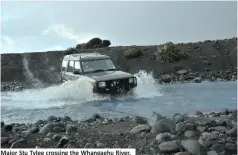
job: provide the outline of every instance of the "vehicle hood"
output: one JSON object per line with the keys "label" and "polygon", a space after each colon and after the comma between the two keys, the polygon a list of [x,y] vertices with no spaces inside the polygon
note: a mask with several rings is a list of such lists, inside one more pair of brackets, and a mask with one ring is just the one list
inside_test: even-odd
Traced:
{"label": "vehicle hood", "polygon": [[133,75],[132,74],[120,71],[102,71],[104,72],[91,73],[85,74],[85,75],[94,79],[97,81],[112,80],[116,79],[120,79],[124,78],[133,77]]}

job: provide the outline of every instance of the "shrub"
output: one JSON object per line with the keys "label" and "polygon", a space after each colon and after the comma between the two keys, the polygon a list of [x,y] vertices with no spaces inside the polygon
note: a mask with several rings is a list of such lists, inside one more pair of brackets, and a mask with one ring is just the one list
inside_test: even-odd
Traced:
{"label": "shrub", "polygon": [[180,51],[172,42],[168,42],[168,43],[161,45],[158,46],[158,55],[159,59],[163,62],[176,62],[187,58],[188,57],[188,53]]}
{"label": "shrub", "polygon": [[102,40],[99,38],[94,38],[90,40],[86,43],[84,48],[87,49],[95,48],[96,46],[102,43]]}
{"label": "shrub", "polygon": [[82,49],[83,45],[82,47],[82,44],[77,44],[75,48],[78,49]]}
{"label": "shrub", "polygon": [[74,54],[76,51],[76,49],[71,47],[72,48],[69,48],[62,53],[65,55]]}
{"label": "shrub", "polygon": [[102,43],[103,47],[109,47],[111,44],[110,40],[103,40]]}
{"label": "shrub", "polygon": [[135,47],[130,47],[126,52],[125,50],[125,55],[127,59],[136,58],[142,55],[142,52]]}

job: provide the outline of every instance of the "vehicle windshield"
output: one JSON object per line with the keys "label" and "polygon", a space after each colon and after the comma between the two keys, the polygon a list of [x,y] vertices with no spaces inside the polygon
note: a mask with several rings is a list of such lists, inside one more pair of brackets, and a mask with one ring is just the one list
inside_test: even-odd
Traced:
{"label": "vehicle windshield", "polygon": [[98,59],[96,60],[88,60],[82,61],[82,67],[85,73],[97,72],[104,71],[116,70],[116,68],[111,60],[112,59]]}

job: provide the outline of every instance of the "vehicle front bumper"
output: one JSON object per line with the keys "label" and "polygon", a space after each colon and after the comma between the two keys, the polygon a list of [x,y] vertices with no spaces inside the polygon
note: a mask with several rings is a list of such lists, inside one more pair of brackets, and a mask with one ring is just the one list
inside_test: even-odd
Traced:
{"label": "vehicle front bumper", "polygon": [[[105,94],[116,94],[130,91],[131,90],[136,87],[137,87],[137,81],[132,83],[129,83],[128,79],[122,79],[118,80],[106,81],[106,86],[104,87],[95,86],[93,87],[93,91],[94,93]],[[113,86],[113,83],[114,81],[118,81],[118,84],[114,84]]]}

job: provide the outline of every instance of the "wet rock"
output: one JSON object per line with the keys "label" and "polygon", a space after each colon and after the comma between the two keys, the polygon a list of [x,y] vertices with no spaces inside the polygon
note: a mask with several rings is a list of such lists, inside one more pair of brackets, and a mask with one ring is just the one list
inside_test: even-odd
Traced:
{"label": "wet rock", "polygon": [[70,125],[68,126],[67,126],[66,130],[66,134],[70,134],[75,133],[78,131],[78,127],[74,125]]}
{"label": "wet rock", "polygon": [[209,151],[208,150],[207,155],[218,155],[216,151]]}
{"label": "wet rock", "polygon": [[177,123],[182,122],[184,122],[187,116],[185,115],[187,114],[184,115],[177,113],[173,115],[173,121]]}
{"label": "wet rock", "polygon": [[65,137],[62,137],[57,145],[58,148],[63,148],[65,144],[66,145],[69,141],[69,138],[64,136]]}
{"label": "wet rock", "polygon": [[188,132],[187,130],[184,134],[185,137],[190,138],[195,137],[197,135],[196,132],[188,130]]}
{"label": "wet rock", "polygon": [[156,137],[156,141],[157,139],[158,143],[162,143],[162,142],[171,140],[171,138],[169,134],[165,133],[159,133]]}
{"label": "wet rock", "polygon": [[38,120],[35,124],[34,122],[34,126],[39,126],[44,124],[45,122],[42,120]]}
{"label": "wet rock", "polygon": [[199,143],[195,140],[183,140],[181,143],[182,147],[187,151],[195,155],[200,155],[201,153],[200,147]]}
{"label": "wet rock", "polygon": [[96,119],[103,120],[104,120],[104,117],[99,114],[98,115],[97,113],[93,115],[93,119],[98,120]]}
{"label": "wet rock", "polygon": [[165,142],[160,144],[159,147],[160,151],[167,153],[170,153],[179,151],[179,147],[177,143],[175,141],[171,141],[169,142]]}
{"label": "wet rock", "polygon": [[216,151],[218,153],[222,152],[222,150],[223,152],[225,148],[224,144],[221,144],[217,143],[213,145],[212,146],[210,149]]}
{"label": "wet rock", "polygon": [[205,115],[200,111],[196,111],[196,115],[200,117],[203,117]]}
{"label": "wet rock", "polygon": [[147,124],[147,119],[143,117],[137,116],[133,118],[133,122],[136,124]]}
{"label": "wet rock", "polygon": [[53,123],[48,123],[42,127],[39,132],[39,133],[46,134],[53,131],[54,125]]}
{"label": "wet rock", "polygon": [[163,83],[167,83],[171,82],[172,78],[172,76],[168,74],[163,75],[161,76],[161,80]]}
{"label": "wet rock", "polygon": [[198,77],[194,79],[193,82],[197,83],[201,83],[202,82],[202,78],[200,77]]}
{"label": "wet rock", "polygon": [[188,71],[184,69],[185,70],[181,70],[177,71],[177,74],[182,75],[187,73]]}
{"label": "wet rock", "polygon": [[231,143],[227,143],[225,146],[225,149],[231,153],[237,153],[237,145]]}
{"label": "wet rock", "polygon": [[130,132],[135,134],[141,132],[148,132],[152,129],[151,128],[149,125],[145,124],[146,125],[140,125],[136,126],[133,128],[132,128]]}
{"label": "wet rock", "polygon": [[39,127],[33,127],[29,129],[27,133],[29,134],[32,133],[38,133],[40,131]]}
{"label": "wet rock", "polygon": [[61,135],[57,134],[56,134],[52,137],[52,141],[53,140],[58,142],[62,137]]}
{"label": "wet rock", "polygon": [[12,143],[10,147],[11,148],[24,148],[25,147],[27,142],[26,139],[21,139],[19,140],[18,140]]}
{"label": "wet rock", "polygon": [[155,126],[152,126],[151,133],[156,134],[162,133],[165,132],[171,132],[175,130],[175,123],[169,119],[162,119],[158,121],[153,125]]}
{"label": "wet rock", "polygon": [[73,120],[68,116],[64,116],[62,119],[62,121],[67,122],[73,122]]}
{"label": "wet rock", "polygon": [[49,116],[47,119],[48,122],[54,122],[58,120],[59,119],[55,116]]}

